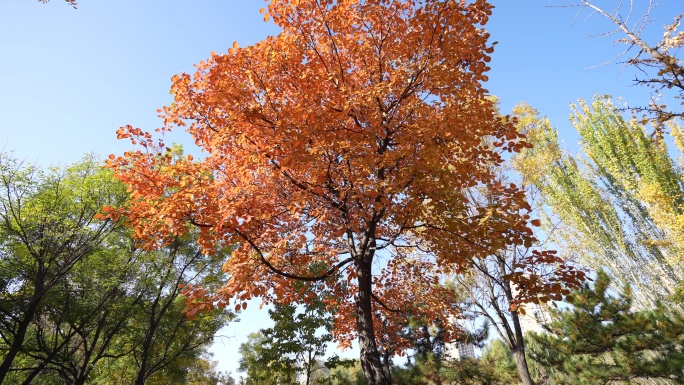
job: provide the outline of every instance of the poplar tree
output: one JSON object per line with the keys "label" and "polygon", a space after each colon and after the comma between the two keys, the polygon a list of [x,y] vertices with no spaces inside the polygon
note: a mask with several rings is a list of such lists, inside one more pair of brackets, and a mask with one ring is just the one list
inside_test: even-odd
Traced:
{"label": "poplar tree", "polygon": [[549,121],[528,105],[519,105],[515,110],[520,131],[527,134],[534,147],[523,151],[514,161],[514,167],[523,174],[524,183],[535,188],[539,194],[539,205],[546,213],[546,230],[564,253],[595,269],[602,268],[621,284],[629,283],[633,285],[635,303],[642,308],[652,307],[660,300],[665,300],[679,291],[683,277],[682,258],[684,247],[684,189],[681,161],[673,159],[669,152],[681,154],[684,142],[684,132],[680,126],[670,121],[670,130],[675,148],[669,148],[665,138],[650,135],[647,127],[638,119],[626,115],[614,104],[609,96],[595,96],[592,102],[581,100],[572,107],[571,122],[580,135],[580,154],[574,155],[560,149],[558,133]]}

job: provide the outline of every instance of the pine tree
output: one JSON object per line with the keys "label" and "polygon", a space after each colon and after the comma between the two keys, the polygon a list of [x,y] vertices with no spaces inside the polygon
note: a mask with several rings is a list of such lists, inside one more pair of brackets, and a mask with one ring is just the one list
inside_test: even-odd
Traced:
{"label": "pine tree", "polygon": [[684,318],[680,313],[669,311],[661,305],[650,311],[632,311],[632,292],[628,285],[624,286],[619,294],[612,296],[610,288],[611,278],[604,272],[599,270],[594,286],[586,285],[574,294],[574,301],[571,309],[551,310],[553,321],[544,327],[551,333],[539,335],[531,333],[528,348],[531,358],[547,372],[551,383],[573,384],[582,385],[609,383],[613,381],[629,381],[635,379],[666,379],[679,383],[684,382]]}

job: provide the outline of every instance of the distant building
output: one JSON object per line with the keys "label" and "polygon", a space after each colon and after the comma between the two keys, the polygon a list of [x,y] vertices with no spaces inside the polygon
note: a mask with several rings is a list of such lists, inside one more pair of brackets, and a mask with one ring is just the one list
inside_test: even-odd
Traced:
{"label": "distant building", "polygon": [[474,345],[470,343],[460,342],[453,342],[451,343],[447,343],[445,347],[445,352],[447,357],[450,358],[459,360],[465,358],[475,358],[475,354]]}
{"label": "distant building", "polygon": [[526,304],[521,306],[525,311],[525,316],[519,316],[519,318],[523,332],[531,331],[540,334],[545,332],[543,326],[551,321],[548,311],[538,304]]}
{"label": "distant building", "polygon": [[[444,351],[447,358],[455,359],[459,360],[465,358],[475,358],[475,347],[472,343],[457,341],[454,342],[446,343],[444,347]],[[455,320],[451,319],[450,322],[455,322],[464,330],[468,329],[463,319]]]}
{"label": "distant building", "polygon": [[[531,303],[527,303],[520,306],[525,311],[525,315],[518,315],[523,333],[530,331],[540,334],[545,332],[543,326],[551,321],[550,315],[547,309],[542,305]],[[517,294],[517,288],[512,284],[512,293],[514,298]]]}

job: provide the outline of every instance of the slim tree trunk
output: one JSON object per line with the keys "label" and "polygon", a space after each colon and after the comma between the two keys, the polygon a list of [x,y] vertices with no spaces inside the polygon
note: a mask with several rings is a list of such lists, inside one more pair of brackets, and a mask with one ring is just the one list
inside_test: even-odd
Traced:
{"label": "slim tree trunk", "polygon": [[43,361],[36,368],[31,371],[27,377],[23,380],[22,385],[29,385],[33,383],[34,378],[38,376],[43,370],[47,365],[47,363]]}
{"label": "slim tree trunk", "polygon": [[358,299],[356,303],[357,329],[359,338],[360,358],[361,365],[368,385],[391,385],[391,382],[385,374],[377,347],[374,332],[371,296],[372,285],[371,264],[365,261],[355,262],[358,278]]}
{"label": "slim tree trunk", "polygon": [[526,360],[524,348],[519,347],[512,352],[514,357],[517,369],[523,384],[526,385],[534,385],[529,372],[528,365]]}
{"label": "slim tree trunk", "polygon": [[23,317],[19,323],[10,348],[0,365],[0,384],[2,384],[12,365],[14,359],[21,349],[23,345],[29,325],[37,314],[38,308],[43,296],[44,285],[43,283],[44,275],[39,272],[34,285],[34,293],[24,313]]}
{"label": "slim tree trunk", "polygon": [[10,348],[5,357],[0,365],[0,383],[2,383],[5,377],[10,369],[14,359],[21,349],[24,341],[27,329],[29,324],[28,320],[24,319],[19,325],[17,332]]}
{"label": "slim tree trunk", "polygon": [[144,385],[146,376],[145,377],[147,367],[147,363],[149,351],[145,348],[143,351],[143,354],[136,378],[135,385]]}
{"label": "slim tree trunk", "polygon": [[528,365],[526,359],[525,346],[522,329],[520,323],[518,312],[512,312],[511,315],[515,336],[515,344],[511,351],[514,357],[517,369],[523,384],[526,385],[535,385],[531,378]]}

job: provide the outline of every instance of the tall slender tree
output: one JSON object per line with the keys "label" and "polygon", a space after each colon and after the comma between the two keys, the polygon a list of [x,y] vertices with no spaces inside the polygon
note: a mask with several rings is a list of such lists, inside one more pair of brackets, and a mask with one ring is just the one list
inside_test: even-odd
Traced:
{"label": "tall slender tree", "polygon": [[535,147],[523,151],[515,160],[515,167],[523,174],[525,181],[539,191],[541,204],[549,210],[547,228],[552,238],[567,254],[596,269],[603,268],[621,284],[631,283],[635,292],[635,301],[640,308],[650,307],[676,293],[684,277],[682,254],[684,247],[684,182],[681,165],[670,156],[670,150],[682,152],[682,129],[671,122],[671,129],[677,149],[669,149],[664,138],[651,136],[641,120],[624,115],[607,96],[596,96],[590,104],[582,100],[574,107],[571,122],[581,136],[581,155],[574,156],[560,149],[557,132],[546,118],[540,117],[537,111],[524,104],[516,108],[520,130],[528,135]]}
{"label": "tall slender tree", "polygon": [[[526,312],[539,304],[560,300],[578,286],[572,285],[563,286],[558,283],[568,281],[567,275],[581,274],[570,262],[556,258],[540,258],[537,250],[541,248],[540,242],[529,242],[522,245],[511,245],[508,249],[500,250],[488,255],[471,260],[471,270],[464,274],[454,276],[451,282],[464,297],[463,305],[473,317],[485,321],[509,350],[513,358],[522,383],[527,385],[533,383],[527,359],[523,325],[525,318],[535,321],[533,312]],[[472,199],[482,199],[486,201],[495,198],[482,195]],[[499,174],[501,178],[505,178],[505,174],[501,168]]]}

